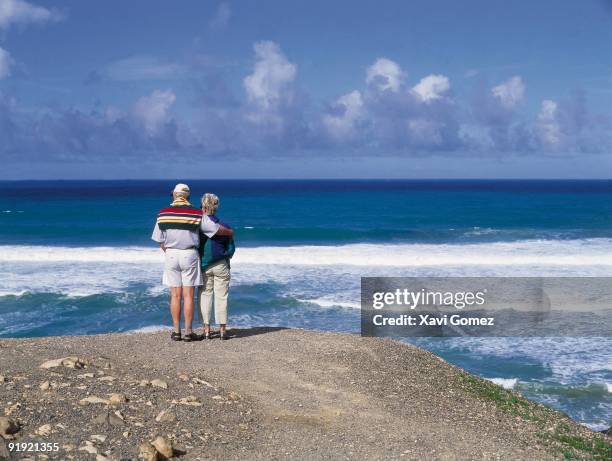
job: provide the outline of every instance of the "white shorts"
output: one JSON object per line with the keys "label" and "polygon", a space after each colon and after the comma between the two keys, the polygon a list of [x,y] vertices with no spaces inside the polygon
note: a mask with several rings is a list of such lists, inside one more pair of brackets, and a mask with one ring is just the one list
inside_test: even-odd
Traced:
{"label": "white shorts", "polygon": [[165,253],[165,265],[162,283],[167,286],[171,287],[192,286],[202,286],[202,281],[199,252],[195,249],[188,249],[184,250],[178,249],[172,249],[168,248]]}

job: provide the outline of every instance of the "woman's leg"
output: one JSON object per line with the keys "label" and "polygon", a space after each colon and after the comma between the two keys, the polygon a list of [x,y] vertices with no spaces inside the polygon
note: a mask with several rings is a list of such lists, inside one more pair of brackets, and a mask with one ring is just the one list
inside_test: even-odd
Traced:
{"label": "woman's leg", "polygon": [[220,332],[225,333],[228,315],[228,297],[230,278],[230,271],[226,261],[215,266],[214,289],[215,317],[217,323],[220,324]]}
{"label": "woman's leg", "polygon": [[197,301],[198,313],[201,324],[202,324],[203,332],[207,333],[209,329],[209,325],[208,320],[205,320],[203,303],[204,301],[204,289],[202,286],[198,286],[197,295],[196,297]]}
{"label": "woman's leg", "polygon": [[203,274],[203,285],[200,294],[200,301],[199,299],[203,325],[204,323],[204,332],[209,334],[210,328],[210,322],[213,304],[213,299],[214,277],[210,271],[206,270]]}

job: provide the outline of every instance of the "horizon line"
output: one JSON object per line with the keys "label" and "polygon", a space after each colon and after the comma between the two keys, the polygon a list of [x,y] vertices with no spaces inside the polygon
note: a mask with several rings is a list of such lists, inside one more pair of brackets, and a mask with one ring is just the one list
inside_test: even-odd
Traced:
{"label": "horizon line", "polygon": [[576,178],[566,177],[544,178],[481,178],[447,177],[407,178],[386,178],[382,177],[362,178],[358,177],[342,178],[318,178],[314,177],[304,178],[216,178],[212,179],[206,178],[192,178],[170,177],[168,178],[119,178],[115,179],[101,178],[36,178],[14,179],[0,179],[0,182],[38,182],[61,181],[65,182],[76,181],[97,181],[101,182],[126,181],[612,181],[612,178]]}

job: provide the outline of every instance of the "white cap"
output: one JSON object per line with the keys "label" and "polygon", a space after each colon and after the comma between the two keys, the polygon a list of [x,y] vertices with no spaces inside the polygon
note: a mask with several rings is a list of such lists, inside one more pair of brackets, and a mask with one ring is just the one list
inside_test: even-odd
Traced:
{"label": "white cap", "polygon": [[173,193],[181,193],[190,194],[190,190],[189,186],[185,184],[180,183],[176,185],[173,191]]}

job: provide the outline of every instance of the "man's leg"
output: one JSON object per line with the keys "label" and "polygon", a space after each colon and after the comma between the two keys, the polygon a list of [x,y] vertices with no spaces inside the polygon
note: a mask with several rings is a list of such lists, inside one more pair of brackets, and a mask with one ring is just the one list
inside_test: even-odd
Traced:
{"label": "man's leg", "polygon": [[192,326],[194,314],[194,286],[183,286],[182,289],[184,304],[185,331],[185,334],[189,334],[192,333]]}
{"label": "man's leg", "polygon": [[181,332],[180,325],[181,298],[182,291],[182,287],[171,287],[171,292],[170,309],[172,317],[173,323],[174,332],[179,333]]}

